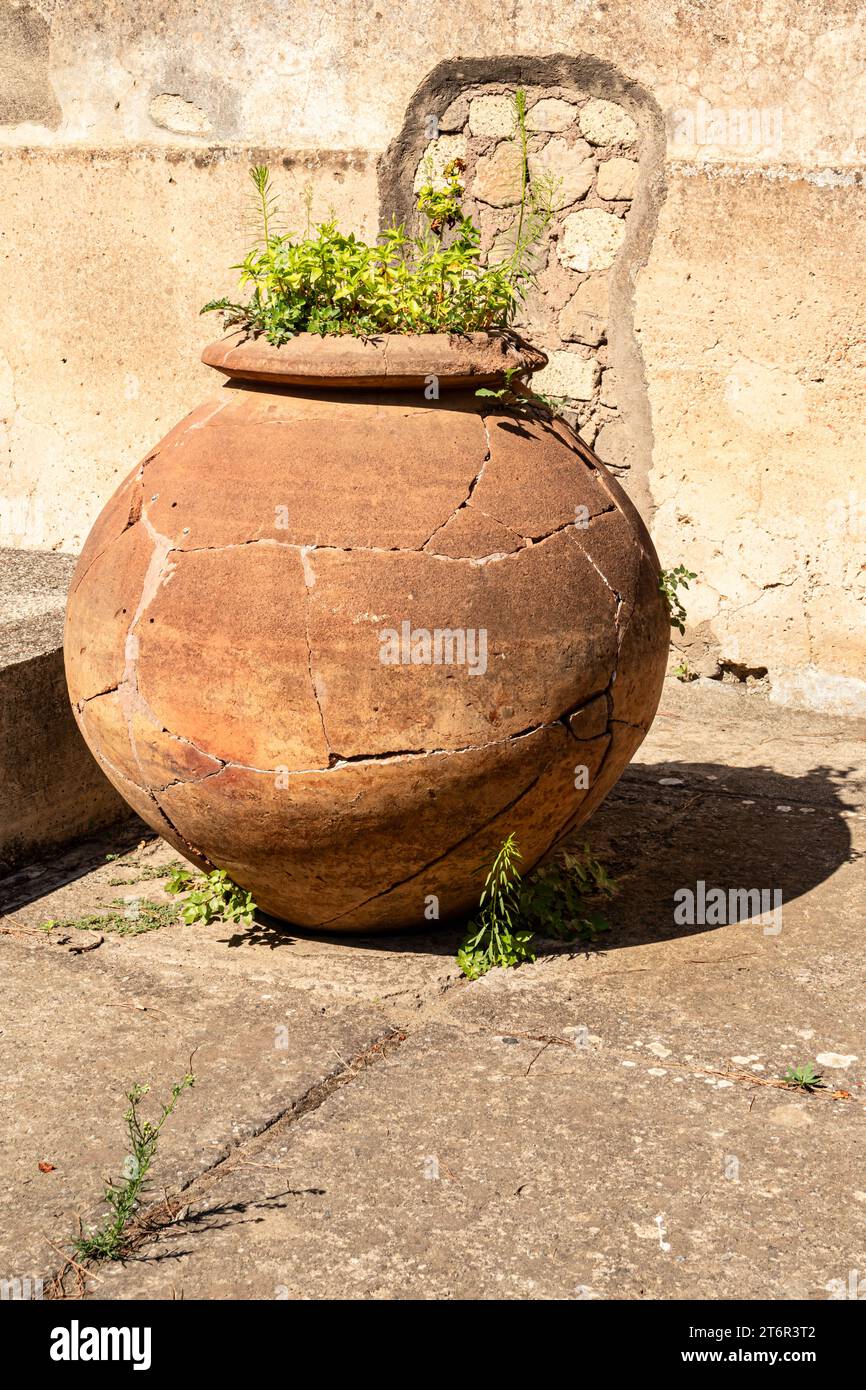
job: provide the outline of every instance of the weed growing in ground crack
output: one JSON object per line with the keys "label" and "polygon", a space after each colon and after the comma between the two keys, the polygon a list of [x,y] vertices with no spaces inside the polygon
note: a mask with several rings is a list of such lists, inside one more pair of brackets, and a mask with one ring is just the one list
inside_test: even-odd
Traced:
{"label": "weed growing in ground crack", "polygon": [[186,894],[179,902],[160,903],[137,897],[115,898],[101,909],[74,919],[49,919],[41,924],[44,932],[79,930],[130,936],[142,934],[175,924],[179,918],[187,924],[211,922],[217,920],[252,925],[256,905],[250,893],[236,885],[224,870],[215,870],[206,874],[197,874],[176,862],[165,866],[149,866],[150,872],[139,873],[137,868],[129,866],[138,878],[108,880],[112,884],[132,884],[144,878],[166,878],[165,890],[173,895]]}
{"label": "weed growing in ground crack", "polygon": [[205,874],[194,874],[178,866],[172,874],[165,886],[168,892],[174,894],[186,894],[181,904],[180,915],[186,924],[201,923],[207,924],[215,920],[220,920],[252,925],[256,905],[251,894],[234,883],[225,871],[217,869]]}
{"label": "weed growing in ground crack", "polygon": [[471,922],[457,955],[457,963],[469,980],[477,979],[495,967],[513,967],[536,960],[533,944],[535,935],[567,941],[593,941],[610,927],[594,901],[612,897],[619,888],[585,842],[579,853],[564,852],[524,880],[517,867],[521,856],[514,834],[510,834],[500,847],[487,874],[479,903],[479,915]]}
{"label": "weed growing in ground crack", "polygon": [[176,861],[166,864],[140,864],[133,860],[128,861],[120,860],[117,865],[118,869],[122,870],[133,877],[117,878],[108,879],[109,886],[130,886],[145,881],[168,879],[174,871],[182,867],[180,863]]}
{"label": "weed growing in ground crack", "polygon": [[53,930],[63,931],[78,930],[99,932],[126,936],[139,935],[171,925],[177,920],[177,906],[171,903],[163,904],[143,899],[131,898],[117,898],[112,900],[105,910],[86,914],[78,918],[61,920],[49,919],[42,923],[41,929],[46,932]]}
{"label": "weed growing in ground crack", "polygon": [[509,967],[536,959],[531,946],[532,932],[518,926],[521,877],[516,863],[521,857],[514,835],[510,834],[500,847],[485,880],[479,902],[479,915],[470,925],[456,959],[464,974],[472,981],[496,966]]}
{"label": "weed growing in ground crack", "polygon": [[195,1077],[190,1069],[179,1083],[173,1084],[170,1100],[162,1106],[159,1118],[154,1122],[143,1120],[140,1113],[140,1103],[150,1089],[147,1085],[134,1084],[126,1094],[129,1106],[124,1116],[130,1151],[124,1161],[121,1180],[105,1179],[104,1199],[110,1209],[102,1228],[87,1234],[82,1233],[73,1241],[76,1257],[94,1260],[120,1260],[128,1253],[131,1241],[130,1227],[140,1206],[163,1126],[174,1110],[181,1094],[194,1085]]}

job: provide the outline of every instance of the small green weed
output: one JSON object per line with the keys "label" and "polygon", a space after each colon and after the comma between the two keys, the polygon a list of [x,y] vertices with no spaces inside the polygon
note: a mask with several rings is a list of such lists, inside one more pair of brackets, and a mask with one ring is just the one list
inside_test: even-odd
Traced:
{"label": "small green weed", "polygon": [[489,398],[504,400],[519,399],[513,383],[516,376],[519,382],[519,368],[512,367],[504,370],[504,386],[497,388],[479,387],[474,393],[476,397]]}
{"label": "small green weed", "polygon": [[162,866],[148,866],[150,870],[130,880],[112,879],[111,884],[135,883],[143,879],[166,879],[165,890],[173,895],[187,894],[180,902],[160,903],[134,897],[115,898],[104,909],[75,918],[59,920],[49,919],[42,923],[42,930],[81,930],[134,936],[175,924],[179,917],[188,924],[223,920],[251,925],[256,905],[250,893],[234,884],[225,871],[219,869],[203,875],[187,869],[177,862]]}
{"label": "small green weed", "polygon": [[[115,898],[104,911],[84,915],[78,918],[61,920],[49,919],[42,923],[41,929],[47,932],[53,929],[96,931],[124,936],[138,935],[170,925],[177,920],[177,908],[175,904],[160,904],[143,899],[131,899]],[[114,911],[109,908],[124,909]]]}
{"label": "small green weed", "polygon": [[822,1074],[815,1071],[813,1063],[810,1062],[800,1066],[788,1068],[781,1079],[788,1087],[808,1092],[827,1087],[822,1078]]}
{"label": "small green weed", "polygon": [[495,967],[513,967],[536,958],[531,946],[532,932],[519,926],[520,875],[516,862],[522,857],[512,833],[501,845],[485,880],[479,902],[480,914],[470,924],[465,938],[457,954],[457,963],[469,980],[477,979]]}
{"label": "small green weed", "polygon": [[686,611],[678,592],[679,588],[689,589],[689,580],[694,580],[698,576],[681,564],[670,570],[662,570],[659,580],[659,589],[665,599],[670,616],[671,626],[684,635],[685,627]]}
{"label": "small green weed", "polygon": [[513,833],[501,844],[486,878],[479,904],[479,916],[471,922],[456,959],[466,977],[474,981],[495,966],[513,967],[536,959],[533,944],[535,935],[567,941],[572,940],[594,941],[611,927],[592,900],[612,897],[619,888],[585,842],[578,854],[563,852],[556,860],[540,868],[524,881],[517,865],[522,856]]}
{"label": "small green weed", "polygon": [[691,670],[686,660],[682,660],[674,669],[673,675],[681,682],[688,683],[697,679],[697,674]]}
{"label": "small green weed", "polygon": [[156,1123],[141,1119],[140,1102],[151,1088],[136,1083],[125,1095],[130,1105],[124,1116],[130,1151],[123,1163],[121,1180],[105,1179],[104,1199],[110,1209],[103,1227],[88,1234],[81,1233],[74,1241],[74,1253],[79,1257],[98,1261],[122,1259],[129,1252],[131,1241],[130,1227],[140,1206],[163,1126],[173,1112],[182,1093],[194,1085],[195,1077],[190,1069],[179,1083],[172,1085],[170,1101],[163,1105]]}
{"label": "small green weed", "polygon": [[504,371],[505,384],[501,387],[496,389],[484,387],[478,388],[474,393],[476,397],[499,399],[513,411],[522,411],[531,415],[537,412],[539,405],[554,415],[570,404],[568,397],[547,395],[534,389],[531,394],[525,394],[517,388],[522,385],[521,368],[511,368]]}
{"label": "small green weed", "polygon": [[173,894],[186,894],[181,904],[180,915],[186,924],[199,923],[207,924],[215,920],[241,923],[251,926],[256,906],[251,894],[234,883],[224,870],[214,870],[206,874],[194,874],[178,866],[166,884],[166,891]]}

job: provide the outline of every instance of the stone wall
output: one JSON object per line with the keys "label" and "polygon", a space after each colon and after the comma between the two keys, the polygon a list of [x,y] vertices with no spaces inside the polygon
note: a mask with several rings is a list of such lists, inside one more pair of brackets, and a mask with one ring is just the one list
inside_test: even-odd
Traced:
{"label": "stone wall", "polygon": [[[528,168],[534,183],[551,176],[552,225],[537,253],[536,283],[515,320],[515,327],[548,353],[549,365],[534,379],[534,386],[573,415],[583,437],[614,469],[623,465],[625,449],[619,444],[615,371],[608,365],[607,328],[609,309],[608,274],[621,251],[637,182],[638,125],[619,105],[578,92],[533,88],[527,92]],[[455,155],[466,163],[467,209],[481,230],[481,252],[493,265],[514,250],[518,215],[515,207],[521,184],[522,153],[515,135],[513,91],[485,88],[471,90],[461,101],[461,113],[443,118],[448,125],[460,126],[458,134],[443,134],[430,143],[416,173],[415,188],[424,180],[428,162],[433,173]]]}
{"label": "stone wall", "polygon": [[[509,155],[503,98],[520,82],[536,110],[532,157],[556,166],[566,189],[525,324],[552,356],[542,389],[569,397],[578,425],[618,472],[651,524],[663,562],[698,571],[679,656],[696,673],[767,685],[774,700],[837,712],[866,712],[864,410],[863,160],[866,149],[866,16],[856,0],[828,0],[795,9],[779,0],[679,0],[679,4],[532,0],[497,12],[472,0],[431,7],[416,0],[347,3],[328,11],[309,0],[215,0],[208,8],[192,0],[3,0],[0,4],[0,189],[4,311],[0,325],[0,544],[75,551],[115,484],[182,413],[216,387],[196,359],[215,326],[197,315],[203,300],[231,290],[245,239],[246,165],[267,158],[286,204],[301,208],[304,185],[312,183],[316,209],[369,236],[390,211],[409,206],[416,171],[431,137],[427,115],[439,117],[439,139],[465,142],[470,188],[487,240],[507,234],[511,206],[501,201]],[[592,127],[593,113],[614,115],[619,127]]]}
{"label": "stone wall", "polygon": [[[515,327],[547,353],[550,364],[533,378],[534,388],[548,397],[628,488],[646,515],[653,513],[648,481],[652,458],[651,425],[643,366],[633,327],[633,282],[650,246],[661,199],[664,135],[662,115],[650,94],[602,61],[563,57],[548,59],[444,62],[436,67],[413,97],[400,134],[380,163],[380,203],[414,227],[419,221],[413,201],[424,182],[441,183],[441,172],[455,157],[463,163],[464,207],[481,231],[481,254],[493,264],[513,250],[518,220],[523,156],[516,128],[515,95],[518,83],[526,93],[527,171],[551,209],[551,220],[534,253],[534,282],[515,320]],[[419,132],[433,137],[419,143]]]}

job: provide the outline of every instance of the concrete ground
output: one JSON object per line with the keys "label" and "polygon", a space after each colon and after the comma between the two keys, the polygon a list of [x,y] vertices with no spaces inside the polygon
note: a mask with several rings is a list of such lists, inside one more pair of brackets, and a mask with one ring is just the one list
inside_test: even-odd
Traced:
{"label": "concrete ground", "polygon": [[[40,928],[45,919],[72,920],[119,896],[166,901],[152,867],[173,857],[161,841],[105,838],[21,871],[4,882],[2,1033],[7,1113],[0,1132],[0,1277],[48,1276],[60,1268],[77,1222],[97,1218],[103,1173],[117,1173],[124,1158],[123,1093],[133,1081],[150,1082],[158,1100],[192,1063],[197,1079],[166,1126],[154,1172],[153,1200],[174,1192],[173,1216],[126,1261],[87,1273],[88,1294],[108,1298],[810,1298],[849,1296],[866,1272],[866,1085],[862,954],[865,910],[863,726],[772,708],[761,694],[713,682],[669,683],[655,726],[632,766],[583,834],[620,880],[622,890],[607,912],[613,930],[590,949],[543,948],[536,964],[465,983],[453,963],[460,933],[344,940],[302,938],[274,927],[170,926],[140,936]],[[673,893],[701,880],[709,887],[782,889],[782,930],[751,920],[716,926],[675,924]],[[775,1085],[787,1067],[812,1061],[828,1086],[809,1095]],[[66,1268],[66,1293],[81,1292],[74,1270]],[[106,853],[127,850],[130,860],[105,862]]]}

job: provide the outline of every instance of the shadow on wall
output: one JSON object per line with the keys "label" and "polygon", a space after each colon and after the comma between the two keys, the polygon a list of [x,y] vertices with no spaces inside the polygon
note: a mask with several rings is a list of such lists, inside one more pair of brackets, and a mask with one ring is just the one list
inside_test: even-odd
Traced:
{"label": "shadow on wall", "polygon": [[550,363],[534,382],[541,392],[564,399],[563,413],[624,484],[649,524],[652,516],[648,477],[652,447],[650,411],[642,359],[633,326],[633,280],[649,254],[665,189],[663,175],[666,140],[663,115],[652,95],[609,63],[590,56],[557,55],[545,58],[453,59],[438,64],[412,96],[401,131],[379,162],[380,218],[384,227],[394,218],[419,231],[414,199],[420,184],[454,158],[463,160],[467,211],[481,231],[481,253],[495,263],[511,250],[523,162],[514,139],[513,92],[519,86],[526,90],[529,175],[550,175],[558,182],[550,231],[539,248],[537,282],[521,309],[514,326],[548,354]]}

